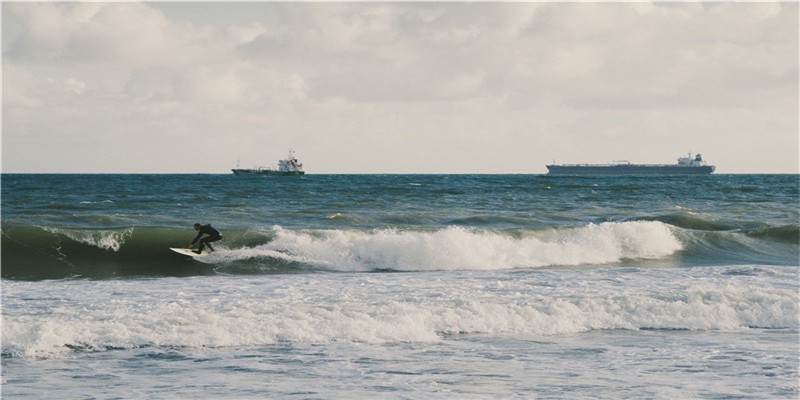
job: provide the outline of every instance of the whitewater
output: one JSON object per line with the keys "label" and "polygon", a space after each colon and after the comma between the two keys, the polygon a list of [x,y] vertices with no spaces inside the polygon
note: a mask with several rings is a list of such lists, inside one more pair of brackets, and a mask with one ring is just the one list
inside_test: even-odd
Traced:
{"label": "whitewater", "polygon": [[[554,177],[531,175],[330,175],[283,178],[246,178],[224,175],[2,175],[2,395],[13,398],[797,398],[800,327],[799,183],[797,175],[717,175],[697,177]],[[185,247],[194,236],[193,222],[210,223],[224,233],[216,252],[197,260],[169,252],[168,247]]]}

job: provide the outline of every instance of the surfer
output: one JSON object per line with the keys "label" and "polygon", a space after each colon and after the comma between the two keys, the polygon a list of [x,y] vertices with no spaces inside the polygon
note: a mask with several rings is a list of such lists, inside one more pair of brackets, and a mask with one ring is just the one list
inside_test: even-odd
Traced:
{"label": "surfer", "polygon": [[[209,250],[213,252],[214,250],[210,243],[223,239],[219,231],[215,229],[209,224],[204,226],[198,223],[194,224],[194,228],[198,233],[194,240],[188,245],[188,249],[192,249],[194,244],[199,240],[200,245],[198,250],[193,250],[196,254],[201,254],[205,246],[208,246]],[[202,239],[200,239],[203,234],[210,235]]]}

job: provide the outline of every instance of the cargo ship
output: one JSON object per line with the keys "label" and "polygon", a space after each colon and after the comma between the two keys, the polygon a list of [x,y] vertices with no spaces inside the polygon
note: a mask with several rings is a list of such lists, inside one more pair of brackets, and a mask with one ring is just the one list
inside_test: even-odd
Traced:
{"label": "cargo ship", "polygon": [[262,175],[285,176],[291,176],[304,175],[303,164],[294,157],[294,151],[289,149],[289,154],[287,158],[279,161],[277,169],[269,167],[256,167],[248,169],[237,168],[232,169],[233,175]]}
{"label": "cargo ship", "polygon": [[678,158],[678,164],[632,164],[627,161],[619,161],[609,164],[556,164],[546,165],[549,175],[675,175],[698,174],[709,174],[713,173],[715,169],[715,165],[708,165],[702,158],[701,154],[698,154],[693,158],[690,151],[687,157]]}

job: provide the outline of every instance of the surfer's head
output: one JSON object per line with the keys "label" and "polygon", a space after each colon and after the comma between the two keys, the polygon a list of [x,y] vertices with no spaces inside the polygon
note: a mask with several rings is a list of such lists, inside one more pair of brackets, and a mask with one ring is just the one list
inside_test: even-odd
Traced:
{"label": "surfer's head", "polygon": [[202,225],[198,223],[197,223],[195,224],[194,225],[194,229],[199,231],[201,229]]}

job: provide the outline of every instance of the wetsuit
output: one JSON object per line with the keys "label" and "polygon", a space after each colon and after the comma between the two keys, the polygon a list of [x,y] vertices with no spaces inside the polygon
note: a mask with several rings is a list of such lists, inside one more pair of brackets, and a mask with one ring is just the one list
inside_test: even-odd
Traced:
{"label": "wetsuit", "polygon": [[[192,245],[199,240],[200,240],[199,250],[197,252],[198,254],[201,253],[206,245],[208,246],[210,251],[214,251],[214,250],[210,243],[223,239],[221,233],[209,225],[202,226],[198,232],[197,236],[195,238],[191,243]],[[204,234],[210,235],[202,239],[199,238]]]}

